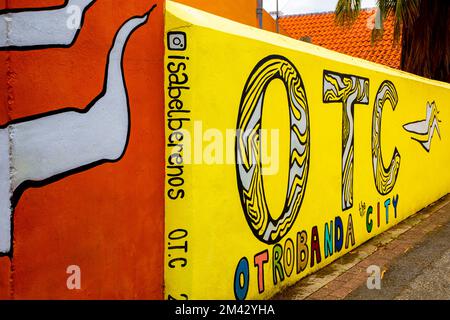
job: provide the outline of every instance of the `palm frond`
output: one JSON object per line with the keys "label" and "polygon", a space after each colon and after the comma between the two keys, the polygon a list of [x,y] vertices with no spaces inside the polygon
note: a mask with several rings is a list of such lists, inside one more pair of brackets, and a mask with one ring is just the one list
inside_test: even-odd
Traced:
{"label": "palm frond", "polygon": [[[419,9],[421,0],[378,0],[377,3],[381,16],[381,29],[373,30],[372,37],[372,41],[375,41],[381,38],[383,34],[383,26],[384,22],[390,15],[394,15],[394,42],[397,44],[400,38],[403,24],[410,25],[413,23],[420,13]],[[350,25],[357,19],[361,6],[361,0],[339,0],[336,7],[336,19],[339,25]]]}
{"label": "palm frond", "polygon": [[[379,10],[377,21],[381,23],[372,31],[372,43],[381,38],[383,34],[383,25],[387,18],[393,17],[394,37],[393,44],[398,45],[401,39],[402,54],[401,63],[401,69],[423,76],[450,82],[450,31],[450,0],[377,0]],[[339,0],[336,7],[336,20],[339,25],[352,25],[358,16],[361,6],[361,0]]]}
{"label": "palm frond", "polygon": [[381,14],[382,24],[390,15],[394,15],[394,42],[398,42],[400,38],[401,34],[401,30],[403,25],[409,25],[413,24],[415,20],[418,16],[420,12],[419,9],[421,0],[378,0],[378,6],[380,10]]}
{"label": "palm frond", "polygon": [[336,7],[336,18],[337,22],[341,25],[350,25],[355,21],[359,14],[361,7],[361,0],[339,0]]}

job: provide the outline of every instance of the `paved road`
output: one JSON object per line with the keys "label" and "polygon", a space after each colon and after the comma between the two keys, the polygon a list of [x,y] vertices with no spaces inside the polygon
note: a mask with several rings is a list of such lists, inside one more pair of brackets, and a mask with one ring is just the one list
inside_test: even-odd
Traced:
{"label": "paved road", "polygon": [[[450,194],[387,231],[369,241],[317,272],[303,279],[293,286],[276,295],[273,299],[292,300],[339,300],[343,299],[354,300],[362,299],[373,300],[381,299],[386,300],[405,299],[424,300],[429,299],[450,300]],[[380,267],[383,275],[380,290],[367,288],[367,281],[368,277],[367,268],[374,265]]]}
{"label": "paved road", "polygon": [[443,226],[428,234],[426,240],[392,262],[383,277],[380,290],[369,290],[366,285],[362,285],[356,290],[349,294],[346,299],[413,299],[417,300],[440,299],[450,300],[450,221],[447,221]]}

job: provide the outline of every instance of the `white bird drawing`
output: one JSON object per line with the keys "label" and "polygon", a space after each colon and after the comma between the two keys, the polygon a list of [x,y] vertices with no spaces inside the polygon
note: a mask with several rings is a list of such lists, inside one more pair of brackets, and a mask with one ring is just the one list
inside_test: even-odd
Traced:
{"label": "white bird drawing", "polygon": [[439,112],[434,101],[431,103],[427,102],[426,111],[426,119],[406,124],[403,126],[405,130],[415,135],[410,138],[421,144],[424,149],[430,153],[431,143],[435,130],[441,140],[441,135],[439,125],[441,121],[438,116]]}

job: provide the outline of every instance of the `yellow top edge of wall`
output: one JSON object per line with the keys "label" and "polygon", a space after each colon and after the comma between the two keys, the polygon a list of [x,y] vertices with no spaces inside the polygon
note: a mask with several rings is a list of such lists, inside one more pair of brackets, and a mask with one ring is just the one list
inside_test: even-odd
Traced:
{"label": "yellow top edge of wall", "polygon": [[222,32],[249,38],[283,47],[297,50],[325,58],[334,60],[351,65],[367,68],[394,76],[406,78],[450,89],[450,84],[443,82],[429,79],[403,71],[395,69],[363,59],[350,56],[312,44],[301,41],[285,36],[246,25],[215,15],[172,1],[168,0],[166,4],[166,11],[180,19],[202,27],[218,30]]}

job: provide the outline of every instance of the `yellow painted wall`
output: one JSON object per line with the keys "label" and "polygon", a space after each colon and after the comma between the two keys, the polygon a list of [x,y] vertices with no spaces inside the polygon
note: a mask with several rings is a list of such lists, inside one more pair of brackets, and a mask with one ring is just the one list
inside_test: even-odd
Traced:
{"label": "yellow painted wall", "polygon": [[[281,36],[225,20],[173,2],[168,2],[166,16],[165,94],[166,98],[166,181],[165,297],[179,299],[264,299],[326,265],[436,200],[450,191],[450,144],[448,126],[450,119],[450,84],[432,81]],[[259,165],[259,157],[271,159]],[[264,132],[273,132],[266,142]],[[246,130],[233,135],[238,127]]]}

